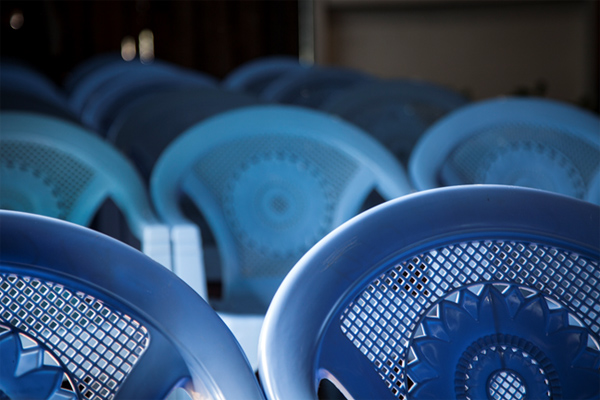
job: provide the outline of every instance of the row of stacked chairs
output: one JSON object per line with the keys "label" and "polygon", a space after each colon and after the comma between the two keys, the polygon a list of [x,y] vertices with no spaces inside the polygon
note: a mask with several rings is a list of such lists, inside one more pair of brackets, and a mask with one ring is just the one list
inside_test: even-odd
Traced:
{"label": "row of stacked chairs", "polygon": [[[430,310],[448,300],[453,289],[484,303],[489,296],[514,304],[514,296],[532,288],[521,302],[548,297],[550,308],[582,342],[588,365],[598,362],[599,292],[597,206],[600,202],[600,140],[598,116],[574,106],[546,99],[505,97],[472,102],[457,92],[424,81],[383,80],[349,69],[303,65],[295,59],[281,57],[256,60],[232,72],[224,80],[159,61],[148,64],[127,62],[111,54],[94,58],[75,69],[59,88],[24,64],[13,62],[1,65],[0,164],[0,208],[42,215],[105,231],[135,246],[176,275],[165,274],[132,249],[106,244],[106,252],[78,280],[47,283],[47,287],[71,287],[71,291],[115,305],[128,285],[136,287],[119,314],[143,323],[150,335],[175,341],[183,361],[172,359],[173,371],[156,368],[156,384],[140,391],[139,399],[180,385],[194,395],[228,393],[227,398],[287,398],[313,398],[321,380],[331,381],[346,395],[357,398],[384,397],[447,396],[448,387],[433,382],[436,366],[424,361],[426,340],[418,347],[404,329],[427,339]],[[551,245],[587,260],[578,268],[595,280],[588,289],[573,290],[580,278],[560,272],[574,286],[561,292],[561,280],[550,278],[569,258],[551,254],[556,265],[536,268],[529,280],[518,274],[526,266],[494,254],[498,275],[471,267],[481,259],[444,256],[451,265],[470,266],[474,272],[450,281],[429,254],[418,266],[412,256],[454,248],[436,228],[438,224],[461,225],[459,218],[472,219],[472,227],[459,226],[450,236],[470,241],[472,250],[487,240],[523,247],[531,239],[543,247]],[[47,376],[87,398],[130,397],[139,389],[142,371],[125,381],[135,362],[117,378],[94,371],[94,361],[69,340],[70,356],[44,335],[46,324],[37,336],[18,315],[22,306],[0,301],[0,341],[4,333],[7,349],[23,347],[18,363],[24,363],[27,339],[46,351],[62,373]],[[71,225],[5,212],[2,237],[27,240],[51,259],[41,270],[58,268],[58,248],[74,247],[65,274],[77,277],[81,257],[103,252],[91,244],[42,243],[51,230],[70,232]],[[22,275],[12,254],[0,278],[3,299],[49,277],[37,271]],[[415,305],[399,325],[375,324],[386,308],[399,306],[407,292]],[[515,375],[508,368],[493,387],[513,384],[513,390],[532,390],[525,372]],[[598,379],[581,366],[586,385],[563,383],[569,389],[591,394]],[[199,349],[202,334],[193,331],[205,319],[217,327],[207,340],[208,349]],[[171,330],[168,326],[181,307],[191,327]],[[114,258],[122,254],[143,266],[133,271]],[[188,286],[208,302],[218,319],[188,293]],[[522,350],[520,368],[531,371],[530,354]],[[534,389],[557,394],[561,382]],[[514,336],[538,335],[529,324]],[[358,367],[349,375],[336,357]],[[418,270],[397,278],[406,262]],[[235,367],[219,366],[219,350]],[[15,394],[24,384],[14,380],[6,386]],[[123,215],[119,220],[106,204],[108,198]],[[392,277],[391,292],[377,288]],[[143,291],[158,298],[145,306]],[[259,368],[262,389],[250,373]],[[482,394],[491,396],[492,386],[481,385]],[[65,235],[93,235],[84,229]],[[515,202],[523,209],[508,216]],[[244,376],[233,386],[226,378]],[[497,346],[523,346],[499,340]],[[8,372],[20,378],[19,366]],[[340,298],[352,300],[341,309]],[[98,287],[113,293],[97,294]]]}

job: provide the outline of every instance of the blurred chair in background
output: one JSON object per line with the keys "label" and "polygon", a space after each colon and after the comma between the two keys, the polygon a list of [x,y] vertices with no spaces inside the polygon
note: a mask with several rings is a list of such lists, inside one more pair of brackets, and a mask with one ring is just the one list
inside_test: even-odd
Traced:
{"label": "blurred chair in background", "polygon": [[183,68],[167,62],[156,60],[151,63],[143,63],[138,59],[127,62],[121,59],[111,60],[107,55],[99,59],[94,68],[84,68],[74,85],[69,94],[69,103],[72,110],[80,119],[82,123],[101,134],[105,133],[118,114],[133,101],[147,94],[171,89],[177,87],[217,87],[217,80],[211,76],[195,71]]}
{"label": "blurred chair in background", "polygon": [[227,89],[248,93],[257,96],[261,96],[265,88],[272,82],[287,72],[304,68],[297,58],[285,56],[272,56],[270,57],[264,57],[252,60],[243,64],[232,71],[223,79],[222,86]]}
{"label": "blurred chair in background", "polygon": [[66,93],[60,87],[44,75],[26,63],[16,60],[3,58],[0,64],[0,109],[6,111],[27,111],[41,113],[48,115],[71,120],[76,121],[76,116],[69,110]]}
{"label": "blurred chair in background", "polygon": [[125,154],[135,164],[145,181],[149,182],[151,172],[162,151],[180,134],[193,125],[213,115],[232,109],[262,103],[255,97],[247,94],[234,92],[215,87],[207,88],[175,88],[151,94],[132,102],[131,106],[123,111],[111,125],[106,134],[107,139]]}
{"label": "blurred chair in background", "polygon": [[[256,366],[256,347],[263,316],[282,279],[297,260],[316,242],[335,227],[360,212],[363,204],[372,191],[376,191],[386,200],[402,196],[411,190],[402,167],[388,151],[366,133],[343,121],[323,113],[298,107],[270,105],[249,107],[222,113],[193,126],[177,138],[161,155],[151,176],[151,194],[159,216],[166,222],[181,226],[190,220],[179,205],[186,196],[204,216],[214,236],[221,262],[222,292],[220,298],[209,299],[240,341],[252,364]],[[175,271],[200,293],[207,293],[200,246],[200,232],[193,233],[194,225],[190,223],[190,230],[184,234],[172,230],[173,252],[182,262],[174,261]],[[207,262],[206,270],[216,268]]]}
{"label": "blurred chair in background", "polygon": [[469,185],[424,191],[394,200],[363,213],[337,229],[306,253],[282,283],[266,315],[259,348],[259,376],[268,399],[316,399],[319,381],[331,381],[349,399],[448,399],[452,398],[507,399],[597,398],[600,394],[600,312],[598,299],[600,295],[600,208],[590,203],[546,191],[497,185]]}
{"label": "blurred chair in background", "polygon": [[262,399],[263,395],[250,367],[234,337],[217,315],[195,292],[169,271],[134,249],[88,228],[55,219],[31,214],[0,210],[0,397],[15,399],[162,399],[169,395],[190,398]]}
{"label": "blurred chair in background", "polygon": [[469,99],[455,91],[429,82],[405,79],[379,80],[355,85],[330,97],[328,101],[321,105],[320,110],[337,115],[360,127],[375,137],[397,156],[404,166],[408,166],[408,159],[416,142],[429,126],[448,113],[467,104]]}
{"label": "blurred chair in background", "polygon": [[357,84],[377,79],[368,74],[349,68],[308,65],[298,69],[293,69],[283,74],[266,86],[261,93],[261,97],[270,102],[307,107],[309,108],[318,109],[332,96]]}
{"label": "blurred chair in background", "polygon": [[[110,199],[122,214],[131,233],[140,243],[142,251],[169,268],[171,260],[169,229],[158,220],[151,206],[146,189],[131,163],[109,144],[94,134],[73,123],[44,115],[20,112],[1,112],[0,120],[0,208],[50,216],[86,226],[90,226],[102,205]],[[118,230],[111,235],[126,241],[127,236],[121,237]]]}
{"label": "blurred chair in background", "polygon": [[415,147],[409,163],[409,172],[416,190],[422,190],[442,186],[466,184],[499,184],[531,187],[560,193],[600,204],[600,117],[570,104],[539,98],[512,98],[508,97],[481,101],[462,108],[441,119],[424,134]]}

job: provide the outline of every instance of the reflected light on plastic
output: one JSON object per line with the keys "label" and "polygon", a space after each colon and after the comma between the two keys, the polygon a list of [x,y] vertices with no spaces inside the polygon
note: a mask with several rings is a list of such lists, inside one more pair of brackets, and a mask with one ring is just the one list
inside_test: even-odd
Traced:
{"label": "reflected light on plastic", "polygon": [[152,31],[148,29],[140,31],[139,38],[139,42],[140,60],[144,63],[148,63],[154,61],[154,36]]}
{"label": "reflected light on plastic", "polygon": [[10,18],[9,23],[12,29],[17,30],[21,28],[23,26],[24,22],[24,18],[23,14],[20,10],[16,10],[11,14]]}
{"label": "reflected light on plastic", "polygon": [[130,61],[134,59],[136,55],[136,45],[135,40],[132,36],[127,36],[122,39],[121,44],[121,55],[124,61]]}

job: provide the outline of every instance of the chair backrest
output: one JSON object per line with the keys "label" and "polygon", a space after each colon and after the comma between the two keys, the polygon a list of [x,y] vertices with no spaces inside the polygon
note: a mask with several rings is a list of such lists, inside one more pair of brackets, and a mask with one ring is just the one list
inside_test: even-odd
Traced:
{"label": "chair backrest", "polygon": [[393,80],[378,80],[355,85],[330,97],[319,109],[339,116],[360,127],[375,137],[397,156],[404,166],[408,166],[408,159],[415,144],[419,138],[432,124],[445,115],[454,110],[467,104],[469,99],[456,91],[430,82],[406,79],[397,79]]}
{"label": "chair backrest", "polygon": [[261,399],[262,394],[256,379],[232,334],[212,309],[190,288],[172,273],[138,251],[96,231],[60,220],[31,214],[0,210],[0,397],[15,399],[51,398],[56,399],[163,399],[176,387],[184,387],[192,399],[208,398]]}
{"label": "chair backrest", "polygon": [[243,64],[236,68],[227,75],[222,82],[223,87],[232,90],[240,91],[260,96],[264,89],[273,81],[285,73],[302,68],[302,65],[297,57],[286,56],[269,56],[252,60]]}
{"label": "chair backrest", "polygon": [[151,194],[158,213],[167,223],[185,220],[179,204],[182,194],[187,195],[205,217],[215,237],[222,263],[223,300],[235,309],[263,313],[283,277],[306,250],[332,229],[358,213],[366,197],[376,189],[384,199],[395,198],[411,191],[401,166],[389,152],[367,134],[337,118],[319,112],[298,107],[269,105],[248,107],[222,113],[195,125],[178,137],[161,155],[151,176]]}
{"label": "chair backrest", "polygon": [[481,101],[462,108],[443,118],[426,132],[415,147],[409,163],[409,170],[412,182],[417,190],[443,186],[478,183],[518,185],[556,192],[586,200],[600,197],[590,191],[594,178],[600,171],[600,118],[592,113],[569,104],[541,98],[512,98],[508,97]]}
{"label": "chair backrest", "polygon": [[158,221],[151,206],[146,189],[131,163],[113,147],[92,133],[73,123],[43,115],[21,112],[1,112],[0,120],[0,208],[27,212],[49,216],[88,226],[100,207],[107,199],[111,199],[122,213],[132,234],[141,242],[142,250],[166,266],[170,266],[169,229]]}
{"label": "chair backrest", "polygon": [[268,399],[315,399],[319,381],[329,379],[347,396],[355,399],[460,398],[518,399],[597,398],[600,394],[600,339],[600,206],[541,190],[497,185],[468,185],[423,191],[385,203],[354,218],[323,239],[296,264],[275,295],[265,319],[259,346],[259,375]]}
{"label": "chair backrest", "polygon": [[232,109],[262,103],[254,96],[230,91],[219,88],[198,88],[176,89],[150,94],[134,102],[118,116],[111,126],[107,133],[107,139],[125,154],[135,164],[145,181],[148,182],[154,165],[162,152],[177,136],[193,125],[213,115]]}
{"label": "chair backrest", "polygon": [[100,87],[96,89],[86,102],[81,112],[81,121],[87,126],[91,127],[104,136],[113,122],[121,112],[126,112],[128,106],[137,100],[153,93],[158,93],[178,89],[217,87],[216,79],[200,72],[186,69],[167,64],[160,68],[149,69],[141,65],[136,69],[125,71],[113,77]]}
{"label": "chair backrest", "polygon": [[70,110],[68,106],[66,93],[56,84],[47,77],[28,64],[14,59],[5,59],[4,57],[0,63],[0,109],[5,110],[15,110],[39,112],[75,121],[76,117]]}
{"label": "chair backrest", "polygon": [[348,68],[308,65],[301,68],[290,70],[271,82],[261,93],[261,97],[269,101],[284,104],[303,106],[315,109],[319,109],[330,97],[340,92],[357,84],[376,79],[368,74],[360,71]]}

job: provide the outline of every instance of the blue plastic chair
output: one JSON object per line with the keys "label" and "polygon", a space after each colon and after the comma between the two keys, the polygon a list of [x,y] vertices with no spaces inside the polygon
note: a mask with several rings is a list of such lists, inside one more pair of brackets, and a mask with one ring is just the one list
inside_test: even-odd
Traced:
{"label": "blue plastic chair", "polygon": [[450,112],[467,104],[468,100],[465,96],[453,90],[429,82],[406,79],[397,79],[393,80],[379,80],[353,86],[334,95],[319,109],[337,115],[362,128],[383,143],[406,167],[413,148],[418,139],[434,122]]}
{"label": "blue plastic chair", "polygon": [[35,69],[30,65],[15,59],[7,59],[3,58],[0,64],[0,109],[5,110],[16,110],[37,112],[72,120],[75,121],[76,117],[71,112],[68,106],[66,95],[61,88],[40,72]]}
{"label": "blue plastic chair", "polygon": [[[195,125],[179,136],[161,155],[151,176],[151,195],[158,213],[165,222],[181,226],[189,221],[180,206],[182,196],[188,196],[205,218],[214,236],[221,263],[222,297],[208,300],[219,311],[246,351],[251,363],[255,365],[258,335],[264,314],[282,279],[297,260],[316,242],[335,227],[357,214],[368,195],[375,190],[386,200],[406,194],[411,190],[403,169],[393,156],[367,134],[337,118],[315,111],[298,107],[269,105],[248,107],[222,113]],[[172,240],[174,254],[185,261],[174,261],[175,270],[188,275],[183,279],[200,293],[207,293],[199,242],[201,232],[188,232]],[[213,267],[207,262],[206,271]]]}
{"label": "blue plastic chair", "polygon": [[298,69],[294,69],[282,75],[270,83],[261,93],[261,97],[271,102],[291,105],[302,106],[315,109],[319,109],[332,96],[357,84],[375,80],[375,78],[370,75],[354,69],[338,67],[309,65]]}
{"label": "blue plastic chair", "polygon": [[600,207],[586,202],[542,190],[498,185],[468,185],[423,191],[388,202],[359,215],[324,238],[297,263],[282,284],[268,309],[260,339],[259,356],[259,377],[268,399],[315,399],[320,380],[330,380],[349,399],[591,399],[600,397],[600,299]]}
{"label": "blue plastic chair", "polygon": [[169,228],[158,220],[150,203],[146,189],[132,164],[121,154],[107,143],[92,133],[75,124],[55,118],[37,114],[18,112],[1,112],[0,120],[0,208],[43,215],[61,219],[88,227],[100,208],[108,199],[112,200],[123,215],[131,233],[140,243],[142,251],[170,269],[171,262]]}
{"label": "blue plastic chair", "polygon": [[585,200],[600,199],[600,189],[596,183],[596,194],[592,191],[594,178],[600,171],[600,118],[592,113],[566,103],[540,98],[512,98],[508,97],[481,101],[462,108],[441,119],[424,134],[415,147],[409,163],[409,170],[412,182],[417,190],[461,184],[504,184],[531,187],[560,193]]}
{"label": "blue plastic chair", "polygon": [[204,85],[209,86],[217,85],[217,80],[214,78],[199,72],[194,72],[176,66],[168,62],[156,60],[148,64],[143,63],[138,59],[129,62],[122,60],[116,60],[112,62],[106,62],[93,69],[78,81],[76,85],[69,94],[69,105],[75,114],[82,115],[87,107],[92,107],[97,96],[101,98],[106,91],[113,87],[111,83],[115,82],[115,87],[121,87],[125,89],[131,84],[135,86],[136,82],[149,82],[148,76],[154,76],[156,80],[166,77],[173,77],[178,75],[187,77],[191,81],[195,79]]}
{"label": "blue plastic chair", "polygon": [[290,56],[270,56],[263,57],[249,61],[236,68],[227,75],[222,82],[222,87],[232,90],[244,92],[259,96],[268,85],[285,73],[302,68],[302,65],[298,59]]}
{"label": "blue plastic chair", "polygon": [[218,86],[215,78],[199,72],[166,65],[162,68],[149,68],[141,66],[128,71],[122,72],[110,79],[101,86],[95,89],[93,93],[87,100],[80,116],[82,123],[103,135],[108,131],[111,125],[118,117],[121,112],[126,112],[129,105],[142,98],[151,94],[171,91],[176,89],[203,88],[209,88]]}
{"label": "blue plastic chair", "polygon": [[0,210],[0,397],[12,399],[162,399],[184,389],[191,398],[262,399],[262,392],[235,338],[216,314],[193,290],[172,273],[138,251],[96,231],[64,221],[32,214]]}
{"label": "blue plastic chair", "polygon": [[73,67],[68,73],[63,81],[62,85],[67,94],[72,93],[82,80],[91,73],[108,65],[114,63],[124,63],[125,61],[120,53],[121,52],[103,52],[105,53],[100,53],[86,59]]}
{"label": "blue plastic chair", "polygon": [[213,87],[183,89],[176,88],[151,94],[137,100],[119,114],[106,133],[106,138],[125,154],[135,164],[145,181],[149,182],[151,172],[158,158],[165,148],[180,134],[193,125],[209,117],[228,110],[262,103],[257,97]]}

